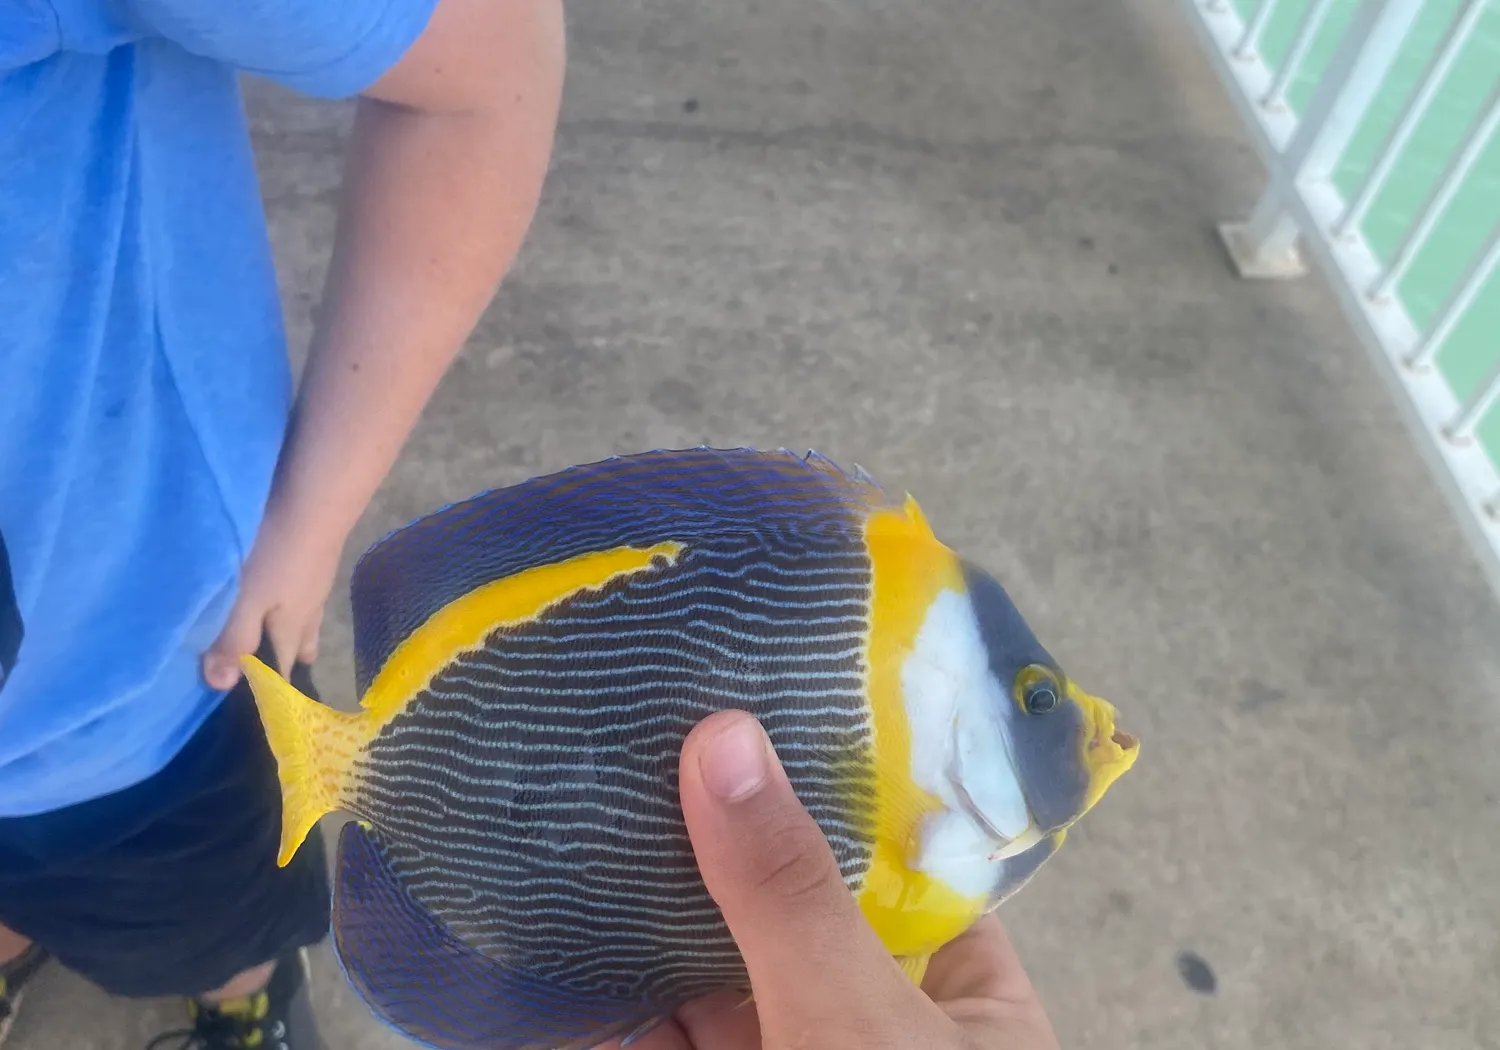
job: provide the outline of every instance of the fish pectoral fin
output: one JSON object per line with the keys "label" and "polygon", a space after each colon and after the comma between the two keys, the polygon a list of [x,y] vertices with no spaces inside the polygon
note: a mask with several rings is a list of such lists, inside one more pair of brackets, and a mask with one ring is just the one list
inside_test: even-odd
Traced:
{"label": "fish pectoral fin", "polygon": [[922,954],[896,957],[896,962],[914,985],[920,987],[932,957],[931,954]]}
{"label": "fish pectoral fin", "polygon": [[287,865],[319,818],[348,804],[354,758],[374,734],[375,721],[366,715],[345,713],[309,698],[254,656],[244,656],[240,662],[249,683],[277,765],[283,804],[278,866]]}

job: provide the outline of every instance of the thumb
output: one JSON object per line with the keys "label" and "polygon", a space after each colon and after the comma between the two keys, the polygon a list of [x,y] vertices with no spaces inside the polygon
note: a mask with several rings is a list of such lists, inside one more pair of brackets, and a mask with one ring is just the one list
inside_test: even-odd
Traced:
{"label": "thumb", "polygon": [[226,623],[219,636],[204,656],[204,677],[212,688],[227,691],[237,684],[241,676],[240,657],[256,651],[263,636],[264,626],[263,611],[258,603],[246,602],[242,597],[234,606]]}
{"label": "thumb", "polygon": [[837,1004],[867,1003],[882,1009],[916,992],[863,916],[843,877],[826,837],[793,790],[765,732],[754,718],[736,710],[713,714],[693,729],[684,745],[680,767],[681,803],[700,871],[745,960],[763,1024],[784,1016],[826,1015]]}

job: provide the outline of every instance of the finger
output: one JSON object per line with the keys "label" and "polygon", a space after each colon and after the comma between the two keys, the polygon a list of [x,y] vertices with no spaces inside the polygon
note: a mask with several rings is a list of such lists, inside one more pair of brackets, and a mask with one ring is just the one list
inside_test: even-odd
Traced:
{"label": "finger", "polygon": [[677,1011],[676,1020],[686,1034],[694,1050],[762,1050],[762,1035],[757,1012],[753,1004],[747,1004],[745,993],[737,991],[717,993],[689,1003]]}
{"label": "finger", "polygon": [[276,669],[284,676],[290,676],[292,664],[303,644],[305,627],[301,618],[283,606],[277,606],[267,611],[264,618],[265,636],[270,640],[276,663]]}
{"label": "finger", "polygon": [[963,1046],[982,1050],[1061,1050],[1055,1031],[1045,1014],[1039,1008],[1035,1010],[1008,1009],[1004,1005],[985,1000],[963,1000],[939,1005],[955,1028],[963,1037]]}
{"label": "finger", "polygon": [[973,1045],[1014,1047],[1041,1050],[1056,1050],[1057,1040],[1040,999],[998,917],[991,913],[938,952],[931,960],[922,988],[971,1038]]}
{"label": "finger", "polygon": [[947,944],[933,956],[923,981],[923,989],[937,1002],[965,998],[983,998],[1020,1003],[1035,1001],[1037,996],[1008,935],[998,917],[992,912],[984,916],[965,932]]}
{"label": "finger", "polygon": [[259,605],[250,601],[242,594],[232,609],[229,617],[219,636],[203,657],[204,678],[213,689],[224,691],[232,689],[241,677],[240,657],[256,651],[262,636],[263,614]]}
{"label": "finger", "polygon": [[700,871],[743,955],[763,1020],[773,1010],[822,1013],[834,1002],[892,1002],[892,997],[916,994],[863,916],[843,880],[828,841],[795,794],[761,726],[746,713],[733,711],[717,713],[696,726],[685,743],[680,766],[681,802]]}
{"label": "finger", "polygon": [[[697,1050],[682,1028],[672,1019],[668,1019],[659,1026],[631,1041],[628,1045],[628,1050]],[[629,1037],[627,1036],[610,1040],[591,1049],[593,1050],[622,1050],[622,1040]]]}
{"label": "finger", "polygon": [[319,652],[323,609],[321,605],[313,614],[308,626],[304,630],[303,637],[296,655],[298,661],[305,665],[311,665],[316,662]]}
{"label": "finger", "polygon": [[1024,1007],[981,999],[965,999],[939,1004],[940,1009],[964,1038],[963,1046],[991,1050],[1060,1050],[1060,1044],[1048,1017],[1039,1005]]}

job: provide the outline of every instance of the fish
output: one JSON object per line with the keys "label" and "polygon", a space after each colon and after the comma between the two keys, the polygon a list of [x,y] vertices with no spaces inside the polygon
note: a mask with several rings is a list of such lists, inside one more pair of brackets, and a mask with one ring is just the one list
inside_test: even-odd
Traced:
{"label": "fish", "polygon": [[319,819],[345,813],[334,862],[333,943],[347,979],[374,1014],[407,1037],[442,1050],[580,1050],[648,1027],[690,1000],[722,989],[749,990],[744,962],[697,869],[678,800],[678,762],[685,735],[706,716],[726,708],[747,711],[762,723],[797,795],[827,838],[847,887],[892,956],[918,985],[933,954],[1027,884],[1139,753],[1139,739],[1116,728],[1116,709],[1069,679],[994,576],[940,541],[913,496],[895,497],[860,468],[845,470],[821,454],[703,447],[619,455],[482,493],[433,512],[383,537],[359,558],[350,581],[358,710],[346,712],[310,699],[254,656],[242,660],[278,769],[283,805],[278,863],[287,864]]}

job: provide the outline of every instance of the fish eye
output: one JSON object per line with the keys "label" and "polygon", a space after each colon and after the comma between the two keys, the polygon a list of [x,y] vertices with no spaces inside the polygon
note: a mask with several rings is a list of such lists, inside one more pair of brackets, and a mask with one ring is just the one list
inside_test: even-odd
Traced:
{"label": "fish eye", "polygon": [[1048,682],[1038,682],[1028,689],[1024,698],[1024,703],[1027,711],[1034,715],[1046,714],[1055,709],[1058,702],[1056,691]]}
{"label": "fish eye", "polygon": [[1044,667],[1033,665],[1024,669],[1017,677],[1017,700],[1024,711],[1031,715],[1045,715],[1057,709],[1060,703],[1061,685],[1056,675]]}

